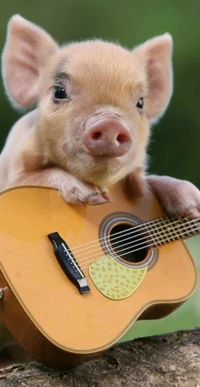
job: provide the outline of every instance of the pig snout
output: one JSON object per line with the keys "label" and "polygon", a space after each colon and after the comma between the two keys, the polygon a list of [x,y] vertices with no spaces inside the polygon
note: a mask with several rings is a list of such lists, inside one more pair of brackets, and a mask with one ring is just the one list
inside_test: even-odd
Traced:
{"label": "pig snout", "polygon": [[125,122],[117,115],[103,116],[93,116],[89,118],[86,122],[85,129],[83,136],[83,142],[86,147],[92,154],[97,155],[102,155],[114,157],[118,157],[123,155],[130,149],[132,142],[130,132]]}

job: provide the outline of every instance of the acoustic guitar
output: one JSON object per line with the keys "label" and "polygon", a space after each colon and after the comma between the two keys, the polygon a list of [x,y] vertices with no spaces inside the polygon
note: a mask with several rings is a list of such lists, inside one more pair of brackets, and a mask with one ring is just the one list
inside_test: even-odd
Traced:
{"label": "acoustic guitar", "polygon": [[67,368],[96,357],[119,340],[137,319],[155,319],[168,315],[193,294],[197,285],[197,272],[193,261],[182,240],[200,233],[200,219],[184,220],[166,217],[151,192],[146,192],[145,197],[132,201],[125,193],[123,185],[118,184],[111,189],[113,203],[96,206],[80,207],[66,204],[55,189],[43,187],[27,186],[10,189],[0,194],[0,317],[14,337],[30,356],[40,362],[53,367]]}

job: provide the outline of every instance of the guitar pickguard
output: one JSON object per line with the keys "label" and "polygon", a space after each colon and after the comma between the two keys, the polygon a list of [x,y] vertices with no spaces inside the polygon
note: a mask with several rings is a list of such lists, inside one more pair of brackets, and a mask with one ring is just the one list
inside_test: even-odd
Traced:
{"label": "guitar pickguard", "polygon": [[90,265],[89,270],[90,275],[94,283],[97,288],[102,294],[108,298],[115,300],[121,300],[126,298],[133,294],[137,289],[143,281],[148,270],[148,266],[146,266],[139,268],[128,267],[118,262],[111,256],[102,256]]}

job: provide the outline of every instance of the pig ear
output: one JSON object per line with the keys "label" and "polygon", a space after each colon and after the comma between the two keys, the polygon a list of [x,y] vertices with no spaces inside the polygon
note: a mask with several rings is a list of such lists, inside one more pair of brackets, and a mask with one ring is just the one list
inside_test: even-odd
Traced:
{"label": "pig ear", "polygon": [[147,96],[145,99],[145,109],[147,117],[153,121],[156,121],[164,112],[167,107],[171,97],[173,88],[172,81],[173,74],[172,73],[172,38],[170,34],[166,33],[166,34],[154,38],[148,41],[134,49],[133,54],[139,58],[140,64],[145,70],[145,73],[147,81]]}
{"label": "pig ear", "polygon": [[39,90],[40,70],[44,64],[48,61],[49,57],[57,50],[57,45],[50,36],[44,30],[23,18],[19,15],[14,15],[10,20],[8,26],[7,39],[4,50],[2,60],[2,65],[3,79],[8,96],[13,104],[17,106],[27,107],[34,103],[37,99],[39,94]]}

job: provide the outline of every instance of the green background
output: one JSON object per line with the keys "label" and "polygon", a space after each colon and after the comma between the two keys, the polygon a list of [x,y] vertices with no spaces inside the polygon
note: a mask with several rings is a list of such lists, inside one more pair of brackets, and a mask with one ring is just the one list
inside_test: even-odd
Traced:
{"label": "green background", "polygon": [[[33,1],[21,0],[8,0],[1,2],[0,15],[0,46],[2,50],[6,36],[6,28],[8,20],[13,14],[18,13],[47,30],[59,43],[96,37],[117,41],[126,47],[131,48],[154,36],[168,32],[172,34],[174,41],[174,53],[173,57],[174,73],[174,94],[167,112],[160,122],[153,128],[151,140],[148,149],[150,160],[149,173],[168,174],[175,177],[190,180],[200,188],[200,176],[199,172],[200,162],[199,156],[200,136],[200,0],[145,0],[141,1],[131,0],[50,0],[46,1],[38,0]],[[153,334],[166,331],[200,325],[200,289],[193,298],[171,316],[156,322],[137,322],[125,338]],[[7,99],[1,81],[0,88],[0,148],[2,147],[7,134],[11,126],[20,115],[10,105]],[[200,266],[199,250],[200,246],[200,241],[197,237],[189,241],[189,246],[198,266]]]}

